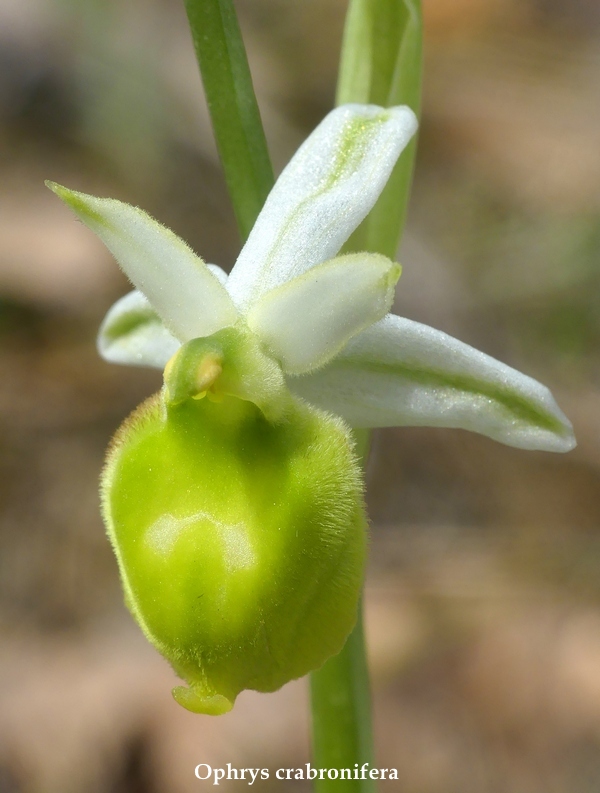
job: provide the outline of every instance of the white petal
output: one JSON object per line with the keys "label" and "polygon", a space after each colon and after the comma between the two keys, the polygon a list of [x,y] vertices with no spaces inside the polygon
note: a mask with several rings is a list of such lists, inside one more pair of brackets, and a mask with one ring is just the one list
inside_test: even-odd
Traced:
{"label": "white petal", "polygon": [[169,330],[182,341],[211,334],[236,322],[237,313],[227,292],[217,278],[183,241],[140,209],[115,200],[97,198],[69,190],[53,183],[46,183],[107,246],[134,285],[146,296]]}
{"label": "white petal", "polygon": [[141,292],[134,290],[117,301],[108,312],[100,327],[97,343],[99,353],[105,360],[114,363],[153,367],[163,369],[167,362],[180,346],[180,342],[167,330],[147,299]]}
{"label": "white petal", "polygon": [[300,374],[322,366],[343,348],[349,339],[384,316],[390,309],[394,296],[394,288],[402,268],[385,257],[377,254],[357,253],[338,257],[321,265],[269,292],[253,305],[247,316],[248,325],[262,340],[287,373]]}
{"label": "white petal", "polygon": [[223,285],[225,285],[228,279],[228,273],[219,266],[211,263],[207,263],[206,266],[210,271],[219,281]]}
{"label": "white petal", "polygon": [[461,428],[477,432],[509,445],[529,449],[565,452],[574,447],[575,443],[571,424],[558,407],[548,389],[536,381],[455,339],[431,328],[390,314],[378,323],[355,337],[337,357],[324,369],[300,378],[289,378],[288,384],[296,393],[317,405],[340,415],[354,427],[411,426],[435,426]]}
{"label": "white petal", "polygon": [[344,105],[331,112],[302,145],[279,177],[265,204],[228,280],[228,290],[239,308],[244,310],[264,293],[303,273],[315,265],[334,257],[352,232],[370,211],[389,177],[397,158],[416,130],[417,122],[414,114],[407,106],[387,109],[369,105]]}

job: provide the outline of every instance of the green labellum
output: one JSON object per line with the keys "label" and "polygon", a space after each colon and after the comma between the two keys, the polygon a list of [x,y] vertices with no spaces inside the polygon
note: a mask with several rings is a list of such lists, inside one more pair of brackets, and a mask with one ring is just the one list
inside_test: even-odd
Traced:
{"label": "green labellum", "polygon": [[[230,710],[239,691],[248,688],[270,692],[316,668],[341,649],[354,623],[365,560],[365,524],[361,478],[346,428],[340,421],[286,395],[285,418],[274,424],[251,400],[227,393],[174,402],[159,394],[142,404],[121,427],[110,450],[102,484],[105,522],[118,559],[128,606],[147,636],[190,686],[174,689],[176,701],[195,712],[218,714]],[[210,339],[208,357],[201,358],[202,377],[227,370]]]}

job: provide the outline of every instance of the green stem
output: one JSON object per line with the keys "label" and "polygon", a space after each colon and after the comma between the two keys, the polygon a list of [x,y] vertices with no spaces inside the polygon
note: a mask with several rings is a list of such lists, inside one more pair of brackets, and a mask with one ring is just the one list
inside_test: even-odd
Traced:
{"label": "green stem", "polygon": [[[359,606],[357,623],[341,652],[327,661],[322,668],[311,674],[312,738],[314,765],[320,769],[350,769],[352,776],[362,776],[361,770],[356,775],[354,770],[368,764],[365,779],[335,781],[328,778],[314,781],[317,793],[327,793],[333,789],[338,791],[341,784],[348,793],[373,793],[375,785],[368,775],[368,770],[373,767],[374,755],[371,720],[370,687],[364,635],[361,602]],[[357,451],[364,469],[369,450],[370,434],[367,430],[354,430]]]}
{"label": "green stem", "polygon": [[[419,115],[422,77],[422,23],[421,0],[350,0],[344,35],[337,96],[337,103],[371,103],[387,106],[407,104]],[[327,661],[323,667],[311,675],[314,762],[318,768],[359,770],[366,763],[373,767],[373,748],[369,684],[361,605],[358,622],[341,653]],[[394,258],[405,223],[417,143],[413,141],[402,154],[377,204],[346,245],[344,250],[369,250]],[[325,779],[315,781],[317,793],[327,793],[343,784],[348,793],[374,793],[376,782],[366,779],[344,781]],[[368,445],[368,432],[355,435],[364,465]]]}
{"label": "green stem", "polygon": [[219,153],[241,236],[246,239],[274,182],[274,177],[244,46],[232,0],[184,0],[200,69]]}
{"label": "green stem", "polygon": [[[373,750],[371,718],[369,677],[365,652],[361,603],[357,623],[340,654],[328,660],[323,667],[311,675],[311,696],[313,727],[313,756],[316,769],[350,769],[352,777],[365,775],[366,779],[335,781],[328,778],[314,780],[317,793],[327,793],[340,790],[340,786],[349,793],[373,793],[376,784],[369,778],[369,769],[373,767]],[[364,764],[368,764],[362,774],[361,770]]]}

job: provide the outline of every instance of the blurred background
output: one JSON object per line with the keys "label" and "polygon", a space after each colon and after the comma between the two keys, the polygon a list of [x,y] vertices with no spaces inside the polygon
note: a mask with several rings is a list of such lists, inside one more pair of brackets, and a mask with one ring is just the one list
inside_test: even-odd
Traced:
{"label": "blurred background", "polygon": [[[453,334],[548,384],[574,424],[580,447],[567,456],[521,452],[464,432],[408,428],[377,432],[369,467],[369,506],[373,525],[366,607],[374,690],[378,767],[398,767],[401,781],[380,787],[414,793],[598,793],[600,782],[600,8],[596,0],[426,0],[426,81],[418,167],[395,311]],[[232,714],[216,719],[191,715],[174,704],[169,693],[175,678],[166,663],[146,644],[123,606],[117,572],[99,517],[97,483],[107,441],[126,413],[160,385],[160,373],[106,365],[95,353],[95,332],[107,308],[129,287],[106,251],[43,186],[43,178],[140,205],[177,231],[207,260],[231,268],[240,245],[214,148],[184,14],[180,0],[0,0],[0,793],[186,793],[207,784],[193,778],[195,764],[293,768],[309,759],[305,681],[291,684],[275,695],[242,694]],[[237,0],[269,142],[277,171],[332,105],[346,0]],[[306,783],[271,780],[260,789],[308,790]]]}

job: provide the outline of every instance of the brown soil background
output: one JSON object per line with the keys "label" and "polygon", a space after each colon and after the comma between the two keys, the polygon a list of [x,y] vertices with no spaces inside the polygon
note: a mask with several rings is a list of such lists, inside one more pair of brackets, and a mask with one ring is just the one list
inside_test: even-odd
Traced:
{"label": "brown soil background", "polygon": [[[366,605],[374,690],[378,766],[398,768],[401,781],[381,788],[409,793],[598,793],[600,780],[600,16],[596,0],[427,0],[425,101],[417,175],[395,311],[449,332],[547,383],[574,424],[580,446],[567,456],[520,452],[467,433],[428,429],[393,429],[376,433],[368,472],[372,546]],[[294,768],[308,760],[308,715],[304,680],[268,697],[245,692],[232,714],[214,720],[185,713],[169,697],[174,674],[144,641],[122,605],[117,572],[99,519],[97,481],[107,441],[124,416],[160,383],[159,373],[109,366],[95,355],[95,331],[109,305],[128,287],[102,246],[43,187],[43,178],[141,205],[186,238],[206,259],[230,268],[240,247],[216,157],[182,7],[178,0],[0,0],[0,793],[187,793],[205,785],[192,776],[195,764]],[[238,6],[273,156],[278,170],[332,104],[345,3],[341,0],[239,0]],[[308,790],[306,783],[269,780],[259,789]]]}

